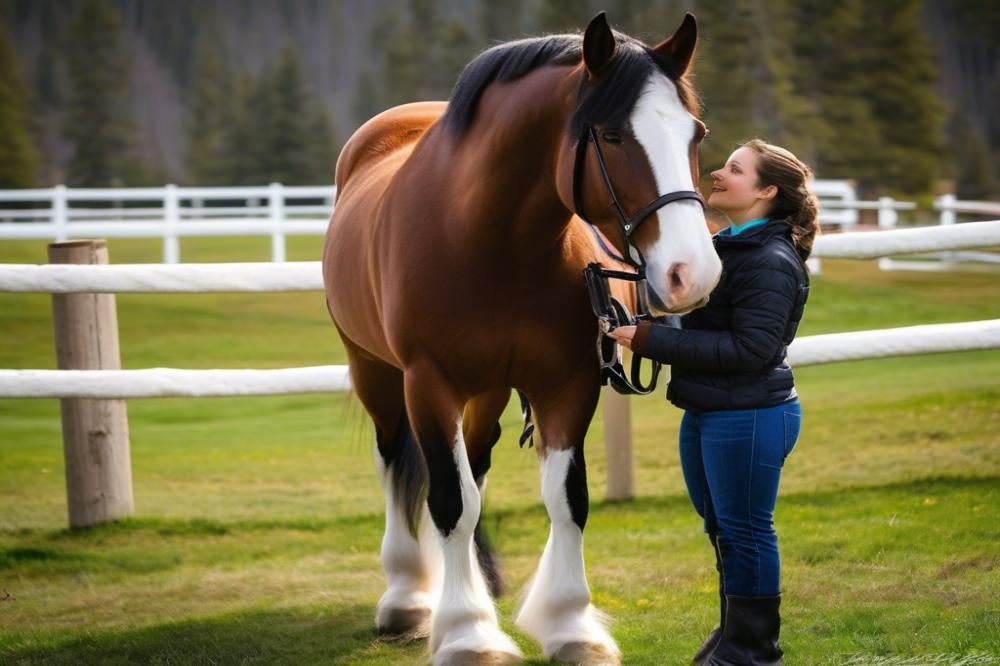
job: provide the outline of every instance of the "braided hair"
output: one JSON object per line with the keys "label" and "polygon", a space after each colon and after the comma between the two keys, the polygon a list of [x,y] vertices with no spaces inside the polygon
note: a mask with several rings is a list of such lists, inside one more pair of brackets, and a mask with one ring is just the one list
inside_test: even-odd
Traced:
{"label": "braided hair", "polygon": [[778,189],[769,216],[774,219],[784,219],[789,228],[794,245],[803,263],[809,257],[816,236],[820,231],[818,219],[818,202],[815,196],[807,187],[807,183],[813,176],[812,170],[787,149],[767,143],[759,139],[753,139],[742,144],[755,152],[759,158],[757,167],[758,189],[773,185]]}

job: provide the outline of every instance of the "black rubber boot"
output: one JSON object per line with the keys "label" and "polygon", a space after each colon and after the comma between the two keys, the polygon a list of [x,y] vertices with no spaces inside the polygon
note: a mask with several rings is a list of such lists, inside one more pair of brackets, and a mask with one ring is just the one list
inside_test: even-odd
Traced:
{"label": "black rubber boot", "polygon": [[720,620],[719,626],[712,630],[699,649],[693,658],[692,666],[704,664],[706,658],[716,646],[721,638],[726,616],[726,597],[724,591],[724,583],[721,553],[718,544],[716,533],[709,533],[709,538],[712,544],[716,558],[716,567],[719,578]]}
{"label": "black rubber boot", "polygon": [[779,611],[780,596],[755,598],[728,596],[726,603],[726,617],[721,637],[717,645],[708,655],[704,663],[710,666],[774,666],[782,663],[783,653],[779,645],[780,619]]}

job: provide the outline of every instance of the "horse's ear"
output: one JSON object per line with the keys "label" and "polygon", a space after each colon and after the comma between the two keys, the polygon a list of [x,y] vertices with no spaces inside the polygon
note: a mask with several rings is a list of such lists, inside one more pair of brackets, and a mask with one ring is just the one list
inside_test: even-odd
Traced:
{"label": "horse's ear", "polygon": [[687,70],[692,60],[697,44],[697,23],[693,14],[687,13],[682,23],[673,35],[654,47],[653,51],[670,62],[677,77],[682,77]]}
{"label": "horse's ear", "polygon": [[594,75],[600,72],[613,58],[616,48],[615,37],[607,21],[606,13],[602,11],[591,20],[585,32],[583,42],[583,53],[584,61],[589,72]]}

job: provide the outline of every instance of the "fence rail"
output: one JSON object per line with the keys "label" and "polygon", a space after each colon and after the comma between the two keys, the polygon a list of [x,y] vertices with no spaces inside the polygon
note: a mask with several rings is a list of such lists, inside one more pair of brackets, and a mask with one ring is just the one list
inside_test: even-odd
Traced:
{"label": "fence rail", "polygon": [[351,387],[346,365],[321,366],[261,370],[255,369],[217,369],[191,370],[164,368],[133,370],[0,370],[0,398],[64,398],[119,399],[179,397],[255,396],[348,391]]}
{"label": "fence rail", "polygon": [[[285,262],[285,238],[289,235],[321,235],[325,233],[337,188],[330,186],[289,186],[273,183],[267,186],[239,187],[179,187],[171,184],[161,188],[68,188],[62,185],[51,188],[0,191],[0,202],[47,205],[46,209],[30,208],[19,209],[5,208],[0,214],[0,235],[0,239],[37,239],[61,242],[75,238],[163,238],[163,263],[174,264],[180,261],[180,238],[199,236],[271,236],[271,261]],[[246,202],[241,206],[205,206],[206,202]],[[158,202],[160,206],[136,208],[122,204]],[[71,206],[71,203],[109,204],[102,208]],[[323,200],[324,205],[291,203],[295,201]]]}
{"label": "fence rail", "polygon": [[[271,236],[271,261],[282,262],[286,259],[285,240],[288,235],[321,235],[325,233],[336,194],[334,186],[289,186],[273,183],[266,186],[223,187],[181,187],[173,185],[157,188],[68,188],[62,185],[51,188],[12,190],[0,190],[0,205],[7,204],[0,212],[0,239],[51,240],[58,242],[76,238],[157,238],[163,240],[163,263],[180,263],[180,238],[218,236]],[[859,222],[859,210],[877,210],[880,227],[893,227],[898,219],[898,212],[915,210],[915,203],[883,197],[876,201],[859,201],[852,180],[816,180],[809,185],[820,201],[820,220],[825,225],[850,230]],[[959,201],[952,195],[944,195],[935,201],[941,225],[953,225],[959,213],[1000,216],[1000,203]],[[43,207],[18,208],[17,204]]]}
{"label": "fence rail", "polygon": [[[0,398],[59,398],[124,399],[178,397],[217,397],[337,392],[349,390],[351,386],[347,366],[329,365],[268,370],[234,369],[187,370],[164,368],[133,370],[0,370]],[[795,368],[829,363],[911,355],[1000,348],[1000,319],[950,324],[923,325],[888,329],[807,336],[796,339],[788,349],[788,362]]]}
{"label": "fence rail", "polygon": [[[323,289],[320,262],[287,262],[283,263],[160,264],[84,265],[60,264],[34,265],[0,264],[0,291],[58,293],[163,293],[304,291]],[[954,227],[926,227],[874,232],[848,232],[818,237],[814,248],[815,257],[864,259],[922,252],[962,249],[1000,245],[1000,220],[962,224]]]}
{"label": "fence rail", "polygon": [[[961,247],[943,252],[936,252],[922,258],[901,258],[884,257],[879,260],[880,269],[889,270],[953,271],[959,262],[975,262],[981,264],[1000,264],[1000,253],[979,251],[957,251]],[[1000,202],[964,201],[958,200],[951,193],[937,198],[933,207],[939,212],[939,223],[944,228],[952,228],[958,223],[958,215],[1000,216]],[[880,209],[879,216],[879,227],[891,230],[898,221],[894,211],[883,213]]]}

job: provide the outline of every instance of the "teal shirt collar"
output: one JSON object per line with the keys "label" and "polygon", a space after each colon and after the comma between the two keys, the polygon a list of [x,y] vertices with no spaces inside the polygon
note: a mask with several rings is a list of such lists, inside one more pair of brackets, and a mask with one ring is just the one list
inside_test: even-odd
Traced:
{"label": "teal shirt collar", "polygon": [[740,225],[732,224],[726,229],[722,233],[728,232],[728,235],[736,235],[751,228],[765,224],[769,219],[766,217],[762,217],[744,223]]}

